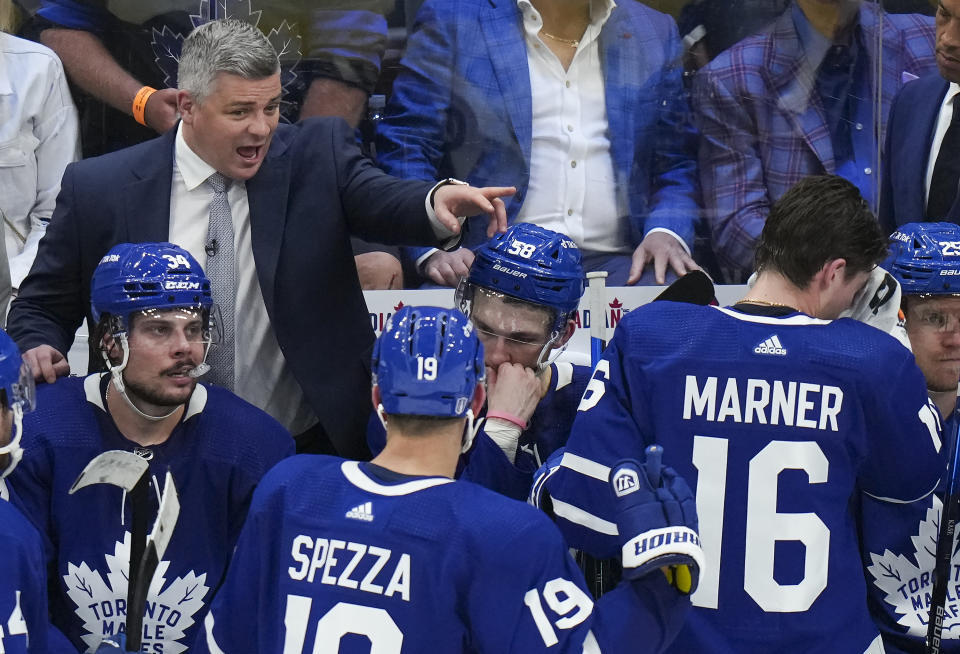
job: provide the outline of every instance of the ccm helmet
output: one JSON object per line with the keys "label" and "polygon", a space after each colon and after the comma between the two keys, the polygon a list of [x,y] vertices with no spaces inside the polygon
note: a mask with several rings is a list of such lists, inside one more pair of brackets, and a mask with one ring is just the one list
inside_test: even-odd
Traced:
{"label": "ccm helmet", "polygon": [[[100,351],[112,375],[112,382],[134,410],[150,419],[156,418],[142,413],[132,403],[126,395],[122,374],[128,362],[130,350],[128,336],[131,314],[170,309],[195,309],[202,313],[204,324],[203,339],[207,346],[219,340],[219,327],[209,281],[199,264],[188,251],[171,243],[123,243],[115,246],[103,257],[94,272],[91,284],[91,312],[97,326],[98,338],[108,333],[118,341],[122,349],[122,360],[118,363],[111,362],[105,351]],[[197,378],[210,368],[205,361],[208,346],[203,361],[194,371]]]}

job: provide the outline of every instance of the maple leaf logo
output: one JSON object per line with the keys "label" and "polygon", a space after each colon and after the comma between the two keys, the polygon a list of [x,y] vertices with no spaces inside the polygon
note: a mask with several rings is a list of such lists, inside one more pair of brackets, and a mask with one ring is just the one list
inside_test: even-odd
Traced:
{"label": "maple leaf logo", "polygon": [[[87,647],[87,652],[94,652],[103,638],[125,630],[130,540],[130,532],[126,532],[123,542],[116,542],[114,553],[104,556],[108,571],[106,583],[99,571],[82,562],[78,565],[69,562],[67,574],[62,577],[68,594],[76,606],[76,614],[82,621],[87,632],[82,638]],[[187,644],[179,642],[188,628],[194,624],[194,614],[204,606],[204,598],[210,589],[205,583],[206,573],[198,575],[193,571],[166,584],[165,574],[170,564],[164,559],[159,564],[149,587],[144,622],[144,646],[161,644],[163,653],[179,654],[187,649]]]}
{"label": "maple leaf logo", "polygon": [[[869,554],[872,562],[868,567],[876,586],[885,593],[885,601],[894,608],[899,617],[898,623],[907,628],[909,635],[923,637],[927,631],[932,590],[932,581],[942,504],[939,498],[934,495],[932,505],[927,511],[925,518],[920,524],[917,535],[910,538],[914,547],[913,562],[906,556],[885,550],[883,555]],[[943,632],[943,638],[956,639],[960,636],[960,602],[956,593],[956,579],[952,578],[948,590]],[[960,559],[954,549],[950,572],[955,575],[960,568]]]}
{"label": "maple leaf logo", "polygon": [[609,303],[609,307],[613,309],[621,308],[623,307],[623,303],[616,297],[615,297],[612,302]]}

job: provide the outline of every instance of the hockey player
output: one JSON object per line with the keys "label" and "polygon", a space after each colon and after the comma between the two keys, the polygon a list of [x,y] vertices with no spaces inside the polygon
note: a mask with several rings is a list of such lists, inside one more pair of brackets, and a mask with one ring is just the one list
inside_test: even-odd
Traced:
{"label": "hockey player", "polygon": [[[902,295],[900,305],[907,335],[917,363],[925,378],[929,397],[952,426],[944,430],[946,443],[955,437],[957,392],[960,379],[960,226],[952,223],[911,223],[900,226],[890,237],[890,254],[884,266],[900,284]],[[925,645],[934,560],[933,554],[941,512],[944,487],[940,485],[937,495],[914,503],[896,505],[865,498],[861,508],[865,521],[863,543],[874,615],[883,632],[887,654],[921,654],[926,651]],[[943,631],[942,652],[960,653],[960,603],[951,585]],[[942,450],[945,466],[949,447]],[[960,567],[960,557],[955,556],[954,565]]]}
{"label": "hockey player", "polygon": [[22,362],[18,348],[4,331],[0,331],[0,433],[0,549],[3,553],[4,562],[0,569],[0,652],[7,654],[45,654],[49,652],[68,652],[72,649],[63,636],[49,624],[45,565],[41,536],[30,522],[9,501],[9,493],[4,480],[17,465],[22,455],[21,440],[23,414],[34,408],[34,386],[32,376]]}
{"label": "hockey player", "polygon": [[856,510],[863,493],[885,502],[912,501],[929,495],[940,477],[940,438],[935,409],[927,400],[923,378],[909,351],[889,335],[851,319],[835,319],[850,304],[886,251],[886,241],[856,187],[834,175],[802,180],[775,205],[765,225],[757,254],[758,279],[743,300],[728,309],[658,301],[632,311],[620,324],[584,395],[562,462],[547,482],[559,523],[570,544],[602,557],[616,552],[618,527],[603,481],[611,464],[654,443],[663,443],[666,462],[696,485],[697,508],[707,565],[693,599],[694,609],[670,651],[730,654],[737,652],[883,652],[879,632],[870,615],[858,539],[862,523]]}
{"label": "hockey player", "polygon": [[[462,459],[460,476],[519,500],[526,498],[535,471],[549,455],[566,441],[577,407],[590,376],[590,368],[554,360],[576,330],[575,316],[584,290],[584,279],[578,246],[564,235],[531,224],[517,223],[491,239],[477,251],[468,277],[462,280],[456,294],[456,305],[470,318],[486,351],[487,402],[479,417],[479,429],[472,448]],[[385,438],[379,424],[372,424],[368,440],[373,452],[381,451]]]}
{"label": "hockey player", "polygon": [[143,652],[182,652],[191,644],[213,591],[224,574],[257,482],[278,461],[294,452],[292,437],[269,416],[223,389],[196,382],[216,328],[209,281],[191,254],[169,243],[118,244],[105,255],[97,267],[91,285],[92,312],[98,323],[94,335],[110,371],[81,378],[66,378],[40,389],[39,408],[24,419],[25,456],[10,480],[15,498],[45,537],[51,581],[51,612],[54,621],[81,651],[94,651],[102,638],[125,630],[132,504],[120,488],[99,483],[68,495],[68,490],[89,461],[106,450],[130,450],[150,462],[150,512],[155,514],[164,474],[170,469],[179,492],[181,509],[176,529],[148,593],[143,632]]}
{"label": "hockey player", "polygon": [[387,430],[386,448],[368,464],[324,456],[297,456],[281,463],[268,474],[258,488],[225,583],[216,596],[194,651],[221,654],[294,652],[471,653],[481,654],[660,651],[680,626],[688,602],[658,569],[675,562],[695,586],[699,562],[692,497],[684,481],[651,457],[644,468],[626,461],[614,471],[613,486],[619,494],[617,519],[624,537],[624,582],[594,605],[556,527],[539,511],[468,482],[451,480],[461,451],[469,446],[473,416],[485,402],[483,349],[471,324],[458,310],[405,306],[392,317],[374,348],[372,402],[383,409]]}

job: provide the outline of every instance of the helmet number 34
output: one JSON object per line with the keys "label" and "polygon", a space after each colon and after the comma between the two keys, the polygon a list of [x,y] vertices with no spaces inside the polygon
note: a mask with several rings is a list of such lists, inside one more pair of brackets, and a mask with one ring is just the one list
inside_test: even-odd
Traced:
{"label": "helmet number 34", "polygon": [[191,267],[189,262],[184,255],[178,255],[164,254],[163,258],[169,262],[168,265],[169,269],[182,268],[191,269]]}

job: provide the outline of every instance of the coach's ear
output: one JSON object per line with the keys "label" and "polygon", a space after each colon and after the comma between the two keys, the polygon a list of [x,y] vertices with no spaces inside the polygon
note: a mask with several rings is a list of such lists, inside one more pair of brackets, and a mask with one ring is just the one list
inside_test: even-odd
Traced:
{"label": "coach's ear", "polygon": [[194,114],[199,107],[199,103],[195,102],[194,98],[190,92],[180,89],[177,93],[177,109],[184,123],[192,126]]}

